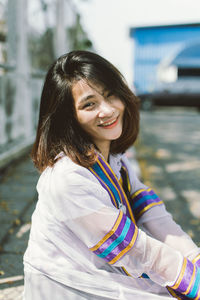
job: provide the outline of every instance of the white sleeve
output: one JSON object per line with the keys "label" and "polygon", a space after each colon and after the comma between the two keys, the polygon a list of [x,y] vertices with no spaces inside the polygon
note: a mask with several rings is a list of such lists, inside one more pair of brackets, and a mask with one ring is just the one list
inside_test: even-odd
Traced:
{"label": "white sleeve", "polygon": [[[192,240],[189,235],[185,233],[182,229],[173,219],[171,215],[166,211],[164,207],[154,207],[143,216],[140,221],[143,227],[150,235],[159,240],[165,243],[171,247],[179,251],[186,257],[192,260],[200,253],[200,249],[197,246]],[[155,218],[151,217],[156,214]]]}
{"label": "white sleeve", "polygon": [[55,197],[55,201],[52,201],[52,209],[58,222],[69,228],[88,248],[95,255],[102,259],[107,263],[116,266],[124,266],[133,277],[139,277],[143,273],[147,273],[151,279],[159,284],[164,286],[173,284],[180,270],[183,259],[182,255],[178,252],[161,242],[150,237],[142,231],[124,214],[112,205],[108,194],[90,172],[86,169],[78,167],[71,171],[68,169],[63,172],[57,172],[55,167],[55,172],[51,184],[52,193]]}

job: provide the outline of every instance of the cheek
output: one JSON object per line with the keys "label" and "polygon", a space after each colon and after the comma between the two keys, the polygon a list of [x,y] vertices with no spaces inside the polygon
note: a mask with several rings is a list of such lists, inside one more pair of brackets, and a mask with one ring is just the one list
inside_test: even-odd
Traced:
{"label": "cheek", "polygon": [[77,119],[80,125],[84,126],[85,127],[89,126],[91,123],[93,119],[92,115],[89,114],[84,112],[77,112]]}
{"label": "cheek", "polygon": [[85,118],[86,119],[84,112],[80,110],[77,110],[76,113],[77,119],[80,124],[84,124],[86,122]]}

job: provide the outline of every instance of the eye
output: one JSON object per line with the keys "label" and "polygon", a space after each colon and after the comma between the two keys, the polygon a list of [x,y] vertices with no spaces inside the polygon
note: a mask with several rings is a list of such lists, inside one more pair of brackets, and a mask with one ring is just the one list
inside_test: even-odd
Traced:
{"label": "eye", "polygon": [[108,92],[107,96],[105,97],[109,98],[114,97],[114,93],[112,92]]}
{"label": "eye", "polygon": [[93,102],[88,102],[84,104],[82,108],[85,109],[89,109],[94,107],[95,103]]}

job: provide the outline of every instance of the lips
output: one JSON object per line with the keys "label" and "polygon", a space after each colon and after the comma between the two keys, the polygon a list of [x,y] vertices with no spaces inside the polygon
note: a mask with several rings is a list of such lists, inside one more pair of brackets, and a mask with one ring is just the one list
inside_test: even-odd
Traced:
{"label": "lips", "polygon": [[100,127],[106,128],[110,128],[114,127],[117,123],[118,121],[118,117],[114,119],[103,123],[98,125]]}

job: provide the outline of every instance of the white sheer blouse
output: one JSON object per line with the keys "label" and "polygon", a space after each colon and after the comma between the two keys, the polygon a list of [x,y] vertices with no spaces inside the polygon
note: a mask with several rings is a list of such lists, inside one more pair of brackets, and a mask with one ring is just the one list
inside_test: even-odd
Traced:
{"label": "white sheer blouse", "polygon": [[[176,280],[181,268],[184,256],[194,258],[200,251],[187,234],[175,223],[163,204],[154,206],[142,214],[137,222],[137,226],[133,226],[133,237],[136,237],[130,249],[121,253],[119,259],[110,264],[94,251],[110,232],[122,221],[123,213],[113,205],[107,192],[89,170],[74,163],[68,157],[64,156],[51,168],[47,168],[41,175],[37,185],[38,201],[32,217],[32,224],[28,246],[24,258],[25,285],[24,300],[33,300],[100,299],[147,299],[151,300],[172,298],[167,293],[165,286],[172,285]],[[148,188],[137,178],[125,155],[110,156],[110,165],[119,180],[122,162],[127,166],[131,187],[131,195],[139,190]],[[150,278],[140,278],[145,272]]]}

